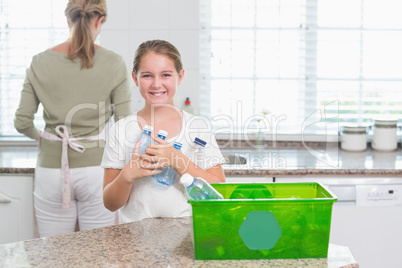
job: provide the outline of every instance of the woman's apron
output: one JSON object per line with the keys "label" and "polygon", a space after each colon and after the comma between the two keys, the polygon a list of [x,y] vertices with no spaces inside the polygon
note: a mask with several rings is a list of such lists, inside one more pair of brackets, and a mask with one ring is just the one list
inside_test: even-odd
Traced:
{"label": "woman's apron", "polygon": [[84,140],[90,141],[97,140],[105,140],[105,130],[106,126],[99,135],[92,136],[79,138],[70,138],[68,132],[67,126],[63,125],[60,125],[55,128],[55,130],[59,136],[53,134],[45,131],[42,132],[41,137],[42,138],[52,141],[62,141],[61,167],[62,193],[62,208],[70,208],[70,203],[71,199],[70,194],[70,177],[68,157],[67,153],[68,151],[68,147],[82,154],[85,150],[85,147],[79,144],[75,143],[75,141]]}

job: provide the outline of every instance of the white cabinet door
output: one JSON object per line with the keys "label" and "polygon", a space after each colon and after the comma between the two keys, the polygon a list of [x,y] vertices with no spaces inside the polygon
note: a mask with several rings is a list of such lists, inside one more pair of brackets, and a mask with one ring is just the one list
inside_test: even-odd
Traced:
{"label": "white cabinet door", "polygon": [[25,240],[34,238],[34,212],[33,205],[33,175],[0,174],[0,244],[16,242],[17,241]]}
{"label": "white cabinet door", "polygon": [[324,185],[337,196],[338,201],[334,203],[331,220],[330,235],[330,243],[341,245],[348,246],[352,252],[360,267],[370,268],[383,267],[401,267],[402,260],[401,251],[402,231],[401,233],[402,219],[402,206],[398,203],[402,196],[402,177],[358,176],[319,176],[312,176],[276,177],[276,182],[284,183],[293,182],[320,182]]}

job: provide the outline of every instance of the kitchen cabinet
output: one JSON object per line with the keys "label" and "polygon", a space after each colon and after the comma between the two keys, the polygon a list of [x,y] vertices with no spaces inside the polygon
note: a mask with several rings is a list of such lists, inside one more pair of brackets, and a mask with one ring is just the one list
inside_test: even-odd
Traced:
{"label": "kitchen cabinet", "polygon": [[402,225],[402,214],[400,213],[402,208],[402,177],[385,175],[381,176],[349,176],[345,175],[333,176],[320,175],[318,176],[279,176],[274,178],[277,183],[304,182],[319,182],[324,185],[338,197],[338,201],[334,203],[332,214],[330,237],[330,243],[339,244],[347,244],[361,266],[369,268],[373,267],[400,267],[402,260],[400,243],[402,240],[402,233],[400,229]]}
{"label": "kitchen cabinet", "polygon": [[0,234],[0,244],[9,243],[18,241],[31,239],[34,238],[34,219],[33,196],[33,174],[0,174]]}

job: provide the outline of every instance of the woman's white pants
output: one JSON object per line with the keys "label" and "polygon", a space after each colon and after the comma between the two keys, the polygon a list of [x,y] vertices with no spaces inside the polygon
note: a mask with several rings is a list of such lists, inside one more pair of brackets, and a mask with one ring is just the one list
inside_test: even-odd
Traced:
{"label": "woman's white pants", "polygon": [[103,183],[104,169],[99,166],[91,166],[93,167],[73,168],[70,169],[70,182],[71,204],[70,208],[66,209],[62,209],[62,198],[61,169],[47,168],[37,167],[35,171],[34,205],[39,236],[44,237],[68,233],[75,231],[77,225],[79,230],[85,230],[113,225],[118,223],[118,216],[116,212],[111,212],[104,207],[103,200]]}

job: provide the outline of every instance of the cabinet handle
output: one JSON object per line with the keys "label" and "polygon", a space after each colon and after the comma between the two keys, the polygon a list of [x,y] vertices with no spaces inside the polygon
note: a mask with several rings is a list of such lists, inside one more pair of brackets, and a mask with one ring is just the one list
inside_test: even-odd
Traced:
{"label": "cabinet handle", "polygon": [[0,194],[0,204],[3,203],[11,203],[11,200],[7,198],[3,195],[2,197]]}

